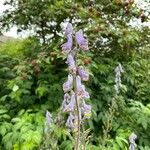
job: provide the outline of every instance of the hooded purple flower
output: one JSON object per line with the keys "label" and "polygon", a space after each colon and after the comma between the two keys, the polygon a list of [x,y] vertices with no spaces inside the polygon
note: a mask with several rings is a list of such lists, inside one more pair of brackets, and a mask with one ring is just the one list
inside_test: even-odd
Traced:
{"label": "hooded purple flower", "polygon": [[64,110],[68,112],[69,111],[74,111],[75,103],[75,94],[74,92],[71,96],[71,98],[70,103],[66,106]]}
{"label": "hooded purple flower", "polygon": [[73,85],[73,77],[70,73],[68,76],[68,80],[63,84],[63,89],[64,93],[65,93],[71,90]]}
{"label": "hooded purple flower", "polygon": [[76,70],[78,70],[76,68],[75,61],[72,55],[70,53],[67,58],[67,61],[66,62],[69,66],[69,71],[72,73],[76,74]]}
{"label": "hooded purple flower", "polygon": [[82,96],[82,98],[87,99],[91,98],[90,97],[90,96],[88,92],[84,90]]}
{"label": "hooded purple flower", "polygon": [[64,94],[64,99],[62,103],[62,109],[66,109],[65,108],[69,102],[70,98],[70,95],[67,93]]}
{"label": "hooded purple flower", "polygon": [[83,81],[88,81],[89,80],[89,76],[88,72],[84,70],[83,66],[79,66],[78,71],[78,73]]}
{"label": "hooded purple flower", "polygon": [[91,114],[91,105],[84,104],[86,103],[84,102],[82,107],[81,110],[85,118],[90,118]]}
{"label": "hooded purple flower", "polygon": [[73,35],[69,34],[67,36],[67,42],[61,45],[63,53],[64,52],[65,53],[69,53],[71,51],[73,42],[72,40],[72,36]]}
{"label": "hooded purple flower", "polygon": [[69,34],[73,34],[73,28],[71,23],[68,23],[65,31],[65,36],[67,36]]}
{"label": "hooded purple flower", "polygon": [[84,38],[83,31],[81,29],[77,32],[76,33],[75,35],[76,41],[81,49],[86,50],[88,50],[88,40]]}
{"label": "hooded purple flower", "polygon": [[70,113],[70,114],[67,120],[66,125],[67,127],[71,129],[74,128],[74,121],[75,117]]}
{"label": "hooded purple flower", "polygon": [[76,85],[77,91],[77,95],[79,99],[83,98],[88,99],[90,98],[89,94],[86,90],[85,92],[85,86],[81,84],[81,80],[80,76],[77,76],[76,79]]}

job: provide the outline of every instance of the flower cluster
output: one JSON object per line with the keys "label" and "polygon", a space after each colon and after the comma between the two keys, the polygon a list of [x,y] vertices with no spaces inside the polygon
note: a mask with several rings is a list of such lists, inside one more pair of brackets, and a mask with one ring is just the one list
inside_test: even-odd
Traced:
{"label": "flower cluster", "polygon": [[123,73],[123,70],[121,64],[119,64],[115,69],[116,78],[115,79],[115,85],[114,85],[116,93],[118,94],[121,87],[122,87],[121,80],[121,73]]}
{"label": "flower cluster", "polygon": [[[63,102],[62,103],[62,107],[63,111],[68,113],[69,114],[68,118],[66,122],[66,126],[70,129],[76,129],[78,121],[87,118],[89,118],[91,114],[91,106],[87,104],[86,103],[86,99],[88,99],[90,98],[89,94],[86,90],[84,84],[83,86],[82,81],[88,81],[89,79],[89,73],[85,70],[83,66],[77,66],[76,57],[80,49],[84,51],[87,51],[88,49],[88,43],[87,39],[84,38],[83,32],[84,31],[80,30],[74,34],[73,32],[73,28],[71,23],[68,23],[65,33],[65,36],[67,40],[67,42],[62,45],[62,52],[65,54],[67,54],[67,59],[66,63],[68,64],[69,73],[67,81],[63,84],[64,98]],[[74,45],[77,45],[73,49],[73,41],[77,42]],[[72,39],[75,38],[75,40]]]}

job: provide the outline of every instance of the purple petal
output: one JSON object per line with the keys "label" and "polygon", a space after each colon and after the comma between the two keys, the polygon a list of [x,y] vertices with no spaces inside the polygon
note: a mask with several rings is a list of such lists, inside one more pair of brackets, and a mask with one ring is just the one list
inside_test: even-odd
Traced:
{"label": "purple petal", "polygon": [[63,89],[64,93],[65,93],[71,90],[73,85],[73,77],[70,73],[68,76],[68,78],[67,83],[66,81],[63,85]]}
{"label": "purple petal", "polygon": [[67,120],[66,125],[67,127],[72,129],[73,127],[74,129],[74,117],[70,112],[70,114]]}
{"label": "purple petal", "polygon": [[72,36],[73,35],[69,34],[67,36],[67,42],[62,45],[61,44],[62,50],[64,53],[69,53],[71,51],[73,42],[72,40]]}
{"label": "purple petal", "polygon": [[67,93],[64,94],[64,99],[62,103],[62,109],[66,109],[65,108],[69,102],[70,98],[70,95]]}
{"label": "purple petal", "polygon": [[88,72],[84,70],[83,66],[80,66],[78,69],[78,73],[83,81],[88,81],[89,80],[89,76]]}
{"label": "purple petal", "polygon": [[88,92],[84,90],[82,96],[82,98],[87,99],[91,98],[90,97],[90,96]]}
{"label": "purple petal", "polygon": [[84,38],[83,32],[84,31],[80,30],[78,32],[77,31],[75,35],[76,41],[81,49],[86,50],[90,49],[88,47],[88,40]]}
{"label": "purple petal", "polygon": [[67,58],[67,61],[66,62],[69,66],[69,71],[72,73],[76,74],[76,70],[78,70],[76,68],[75,61],[72,55],[70,53]]}
{"label": "purple petal", "polygon": [[73,28],[71,23],[68,23],[65,31],[65,36],[69,35],[67,34],[72,34],[73,32]]}
{"label": "purple petal", "polygon": [[86,118],[90,118],[91,114],[91,105],[89,105],[84,103],[81,109],[83,114]]}
{"label": "purple petal", "polygon": [[77,90],[77,91],[80,90],[81,84],[82,86],[81,81],[81,77],[79,76],[76,77]]}
{"label": "purple petal", "polygon": [[77,95],[78,99],[84,98],[85,99],[89,99],[90,98],[89,93],[85,90],[85,86],[82,84],[81,85],[81,80],[80,76],[78,76],[76,77],[76,81]]}
{"label": "purple petal", "polygon": [[65,111],[69,112],[70,111],[74,111],[75,105],[75,95],[74,92],[71,96],[71,99],[69,104],[65,107]]}

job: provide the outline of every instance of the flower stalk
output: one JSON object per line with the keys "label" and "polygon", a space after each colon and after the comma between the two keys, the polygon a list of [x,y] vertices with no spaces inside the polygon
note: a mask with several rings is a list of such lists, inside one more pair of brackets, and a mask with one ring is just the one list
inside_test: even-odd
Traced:
{"label": "flower stalk", "polygon": [[[77,132],[75,146],[75,150],[79,150],[80,146],[80,117],[81,119],[80,115],[79,104],[77,97],[77,92],[75,92],[75,98],[76,104],[76,108],[77,122]],[[75,75],[74,78],[74,87],[75,91],[77,91],[76,86],[76,79],[75,81],[76,77]]]}
{"label": "flower stalk", "polygon": [[121,74],[123,73],[123,69],[120,63],[119,63],[115,69],[114,71],[115,73],[115,79],[114,92],[115,90],[114,95],[114,97],[112,99],[111,104],[109,104],[109,109],[106,113],[106,122],[104,123],[103,130],[103,136],[101,140],[102,148],[104,149],[107,145],[107,141],[109,137],[109,132],[110,132],[112,128],[112,124],[116,110],[117,110],[117,98],[119,94],[120,90],[122,86],[121,81]]}
{"label": "flower stalk", "polygon": [[[91,111],[91,106],[86,104],[85,105],[85,100],[90,98],[89,93],[85,90],[85,86],[83,85],[81,81],[86,81],[89,79],[89,75],[87,71],[85,70],[83,66],[78,66],[77,59],[77,54],[80,50],[87,51],[88,49],[88,41],[84,38],[82,29],[80,30],[73,35],[73,29],[72,24],[68,23],[65,33],[65,36],[67,40],[67,42],[62,45],[62,52],[67,55],[67,59],[66,63],[68,64],[68,68],[69,72],[68,79],[63,85],[63,90],[65,94],[64,96],[64,100],[62,104],[62,107],[64,112],[68,112],[68,118],[66,124],[70,132],[71,132],[75,135],[74,140],[75,138],[74,150],[80,150],[81,142],[80,135],[81,137],[81,123],[83,119],[88,118],[90,117]],[[73,41],[75,41],[75,45],[76,45],[74,49],[73,46]],[[75,40],[72,39],[75,38]]]}

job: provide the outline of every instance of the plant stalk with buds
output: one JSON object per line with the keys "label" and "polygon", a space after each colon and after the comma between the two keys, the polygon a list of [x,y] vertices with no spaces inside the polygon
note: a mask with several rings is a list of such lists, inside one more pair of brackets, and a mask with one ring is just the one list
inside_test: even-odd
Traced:
{"label": "plant stalk with buds", "polygon": [[[89,73],[85,70],[83,66],[78,66],[77,63],[77,54],[78,54],[80,50],[87,51],[88,49],[88,43],[87,39],[84,38],[83,32],[84,31],[80,30],[74,34],[73,32],[73,28],[71,23],[68,23],[65,33],[65,36],[67,40],[67,42],[62,45],[62,52],[67,55],[67,59],[66,63],[68,64],[69,75],[68,76],[68,80],[63,84],[64,98],[62,105],[62,107],[63,111],[68,113],[68,118],[66,124],[70,132],[74,133],[75,137],[75,144],[74,148],[75,150],[79,150],[80,148],[80,139],[81,131],[80,127],[83,120],[90,117],[91,113],[91,106],[85,103],[86,99],[90,99],[89,93],[85,90],[85,86],[83,85],[81,81],[88,81],[89,77]],[[73,41],[75,41],[75,46],[73,49]]]}
{"label": "plant stalk with buds", "polygon": [[121,86],[122,88],[121,79],[121,73],[123,73],[123,70],[121,64],[117,64],[119,65],[115,68],[114,72],[115,70],[115,83],[114,87],[115,93],[113,98],[112,99],[109,109],[106,113],[107,118],[105,123],[103,127],[103,136],[101,140],[102,146],[104,149],[105,147],[107,143],[106,143],[108,139],[109,133],[111,131],[112,127],[112,123],[114,116],[114,114],[117,108],[117,104],[116,100],[118,95],[120,91]]}

